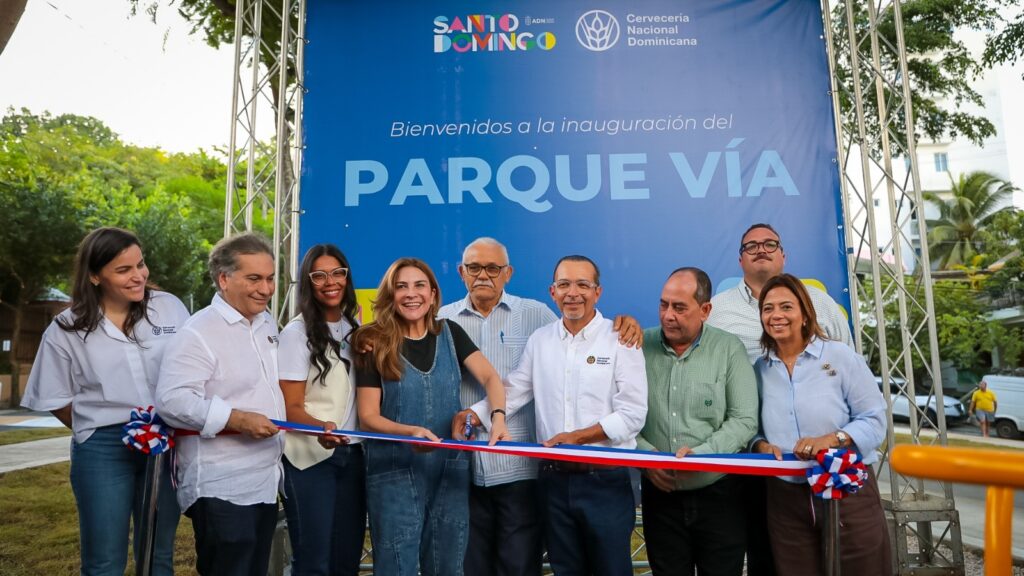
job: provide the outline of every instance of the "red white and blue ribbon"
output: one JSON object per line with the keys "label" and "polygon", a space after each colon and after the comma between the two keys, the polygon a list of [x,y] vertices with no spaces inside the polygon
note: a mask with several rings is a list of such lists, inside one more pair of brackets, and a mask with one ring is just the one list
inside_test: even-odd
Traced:
{"label": "red white and blue ribbon", "polygon": [[816,464],[806,472],[808,481],[814,494],[818,497],[827,500],[838,500],[855,493],[863,486],[868,477],[866,468],[861,457],[857,452],[846,449],[831,449],[820,451],[816,457]]}
{"label": "red white and blue ribbon", "polygon": [[[381,440],[440,448],[494,453],[589,464],[702,472],[711,472],[767,476],[804,476],[814,462],[800,460],[791,454],[784,455],[782,460],[776,460],[772,454],[710,454],[702,455],[690,454],[681,459],[670,453],[592,446],[560,445],[549,448],[539,444],[503,441],[490,447],[486,441],[466,441],[446,440],[434,442],[421,438],[359,431],[335,430],[329,434],[375,440]],[[318,427],[278,420],[270,420],[274,424],[285,431],[317,435],[324,434],[324,430]]]}
{"label": "red white and blue ribbon", "polygon": [[132,411],[129,422],[123,426],[125,434],[122,440],[130,449],[153,455],[164,453],[174,447],[173,430],[165,424],[155,412],[152,405],[146,408],[138,407]]}

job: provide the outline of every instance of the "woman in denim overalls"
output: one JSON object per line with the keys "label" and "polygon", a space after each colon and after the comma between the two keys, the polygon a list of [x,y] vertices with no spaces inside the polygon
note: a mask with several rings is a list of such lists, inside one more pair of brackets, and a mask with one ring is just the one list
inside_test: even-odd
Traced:
{"label": "woman in denim overalls", "polygon": [[[505,438],[504,390],[499,376],[458,325],[435,319],[440,306],[440,291],[434,274],[423,261],[405,257],[392,264],[381,281],[373,308],[375,320],[356,331],[354,342],[355,350],[372,350],[357,357],[357,407],[362,430],[418,437],[436,441],[465,424],[452,419],[460,409],[459,392],[463,368],[484,385],[493,413],[491,443]],[[367,493],[375,571],[381,574],[403,576],[461,575],[468,535],[469,458],[465,452],[456,450],[415,450],[408,444],[370,440],[367,444]]]}

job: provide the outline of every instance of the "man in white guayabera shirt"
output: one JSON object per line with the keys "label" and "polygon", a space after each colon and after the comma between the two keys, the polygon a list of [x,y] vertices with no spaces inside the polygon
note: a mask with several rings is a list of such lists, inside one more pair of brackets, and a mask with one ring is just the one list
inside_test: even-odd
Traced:
{"label": "man in white guayabera shirt", "polygon": [[[282,477],[280,459],[285,441],[269,418],[283,420],[285,412],[282,394],[278,384],[276,325],[266,308],[275,288],[275,267],[269,242],[254,233],[224,239],[213,248],[209,260],[210,273],[218,291],[210,305],[192,316],[169,345],[164,357],[157,387],[157,410],[167,422],[180,430],[177,438],[178,503],[192,521],[195,533],[198,572],[204,576],[266,574],[277,515],[277,497]],[[192,430],[199,434],[181,435],[181,430]]]}

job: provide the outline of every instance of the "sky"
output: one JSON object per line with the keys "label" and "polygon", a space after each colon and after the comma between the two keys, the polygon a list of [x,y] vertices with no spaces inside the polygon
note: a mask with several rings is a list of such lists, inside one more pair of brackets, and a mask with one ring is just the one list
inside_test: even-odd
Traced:
{"label": "sky", "polygon": [[172,152],[189,152],[228,144],[231,121],[231,96],[234,54],[231,46],[216,51],[205,44],[200,36],[188,36],[188,26],[173,8],[162,6],[155,25],[145,13],[131,18],[129,0],[29,0],[18,27],[0,58],[0,113],[6,113],[7,107],[28,108],[34,113],[71,113],[99,118],[126,141],[141,146],[156,146]]}

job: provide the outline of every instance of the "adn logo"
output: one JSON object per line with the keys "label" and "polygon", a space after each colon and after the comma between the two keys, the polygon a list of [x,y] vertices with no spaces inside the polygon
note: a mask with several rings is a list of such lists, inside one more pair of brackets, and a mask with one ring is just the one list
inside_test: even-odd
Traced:
{"label": "adn logo", "polygon": [[620,27],[616,18],[609,12],[602,10],[592,10],[583,14],[578,20],[576,26],[576,36],[581,45],[591,51],[606,51],[617,43],[620,33]]}

